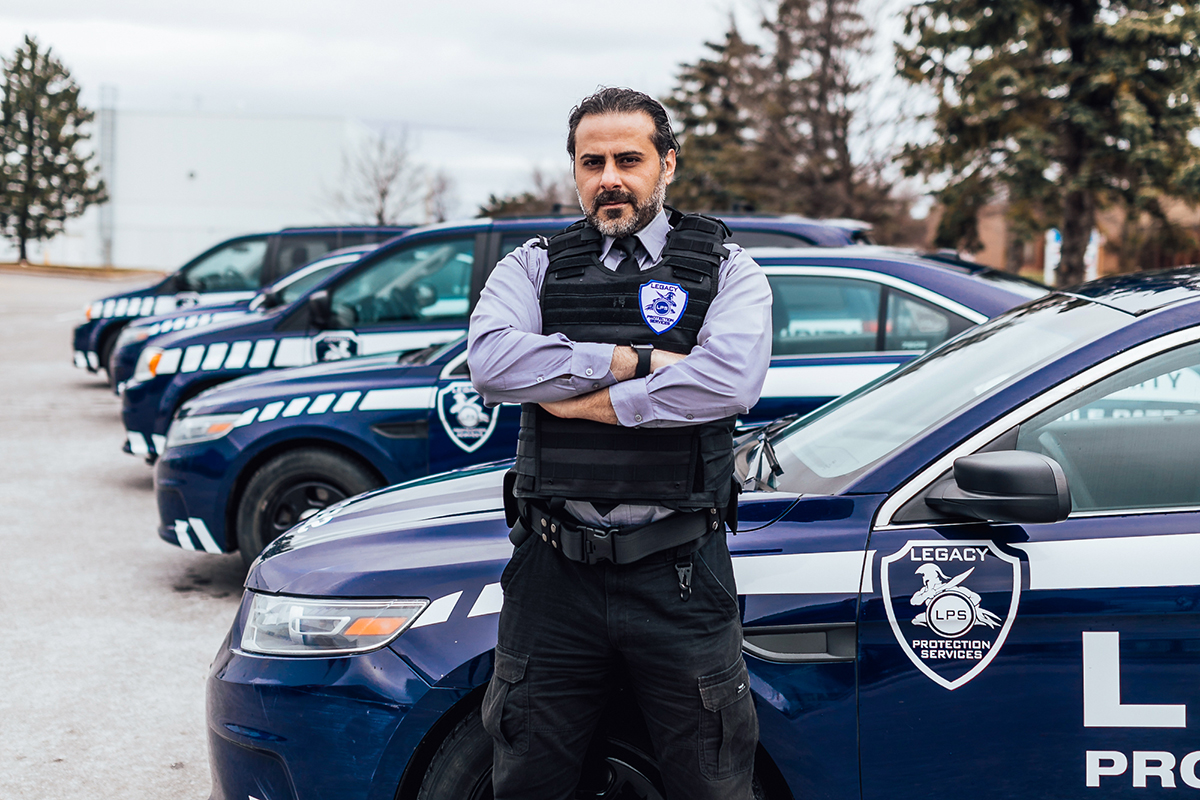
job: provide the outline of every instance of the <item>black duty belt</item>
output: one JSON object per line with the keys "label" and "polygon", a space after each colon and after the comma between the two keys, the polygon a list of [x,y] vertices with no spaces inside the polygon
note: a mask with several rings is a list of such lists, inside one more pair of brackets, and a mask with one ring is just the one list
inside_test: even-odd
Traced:
{"label": "black duty belt", "polygon": [[570,518],[564,518],[529,503],[526,507],[527,518],[522,520],[529,528],[531,533],[561,552],[569,560],[589,564],[593,564],[606,560],[616,564],[630,564],[650,555],[695,541],[719,529],[722,523],[718,509],[675,514],[662,520],[633,528],[598,528],[584,525]]}

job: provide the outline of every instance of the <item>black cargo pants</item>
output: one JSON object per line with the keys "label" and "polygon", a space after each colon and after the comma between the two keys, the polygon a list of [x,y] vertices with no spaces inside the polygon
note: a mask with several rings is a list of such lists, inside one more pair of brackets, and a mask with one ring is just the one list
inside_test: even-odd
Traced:
{"label": "black cargo pants", "polygon": [[669,800],[750,800],[758,726],[741,649],[742,636],[731,561],[724,535],[711,535],[692,556],[691,593],[686,603],[681,598],[674,549],[628,565],[574,563],[533,535],[517,547],[500,580],[504,591],[494,673],[483,703],[483,724],[494,739],[494,791],[496,800],[566,800],[573,797],[586,750],[603,711],[614,670],[624,663],[649,730]]}

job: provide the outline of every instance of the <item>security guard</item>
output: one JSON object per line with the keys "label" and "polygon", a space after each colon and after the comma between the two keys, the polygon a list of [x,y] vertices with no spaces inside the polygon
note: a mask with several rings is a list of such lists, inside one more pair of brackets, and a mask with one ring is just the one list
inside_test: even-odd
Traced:
{"label": "security guard", "polygon": [[494,792],[497,800],[559,800],[573,796],[584,756],[617,669],[627,670],[671,798],[749,800],[758,725],[741,650],[739,609],[724,527],[734,527],[733,420],[757,402],[769,363],[771,292],[761,268],[737,246],[724,244],[728,231],[720,220],[666,210],[664,193],[675,172],[677,146],[664,108],[649,96],[629,89],[605,88],[584,100],[570,113],[567,146],[585,219],[547,240],[533,240],[498,262],[470,322],[469,363],[474,384],[488,404],[524,403],[517,461],[506,482],[506,504],[516,549],[501,579],[504,594],[494,672],[483,702],[484,725],[494,739]]}

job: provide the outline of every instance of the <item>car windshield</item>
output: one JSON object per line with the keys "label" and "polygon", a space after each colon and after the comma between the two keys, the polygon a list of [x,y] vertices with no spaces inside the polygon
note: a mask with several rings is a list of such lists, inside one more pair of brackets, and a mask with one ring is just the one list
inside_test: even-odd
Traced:
{"label": "car windshield", "polygon": [[[841,491],[873,465],[922,435],[948,416],[1010,384],[1044,364],[1085,342],[1116,329],[1130,319],[1125,313],[1074,297],[1052,295],[973,328],[919,359],[789,425],[771,440],[774,453],[762,453],[768,459],[774,456],[783,472],[765,479],[766,486],[786,492],[834,494]],[[761,465],[763,458],[751,459]]]}
{"label": "car windshield", "polygon": [[465,337],[461,337],[444,344],[437,344],[418,350],[407,352],[400,356],[398,363],[402,365],[425,365],[434,363],[458,347]]}

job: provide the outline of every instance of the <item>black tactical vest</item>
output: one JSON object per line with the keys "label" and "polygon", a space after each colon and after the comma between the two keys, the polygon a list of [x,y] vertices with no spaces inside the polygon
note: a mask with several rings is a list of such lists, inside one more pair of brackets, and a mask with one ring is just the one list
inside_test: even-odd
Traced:
{"label": "black tactical vest", "polygon": [[[515,496],[549,501],[554,498],[664,506],[682,511],[727,506],[733,470],[732,432],[735,417],[693,426],[666,428],[629,428],[584,420],[556,418],[533,403],[523,406],[515,470]],[[543,334],[561,333],[573,341],[653,345],[658,349],[687,354],[696,344],[698,332],[717,289],[719,266],[728,254],[723,244],[730,232],[721,221],[699,215],[682,215],[672,210],[671,227],[660,263],[635,275],[619,275],[600,263],[603,235],[585,221],[579,221],[548,240],[549,263],[542,291]]]}

